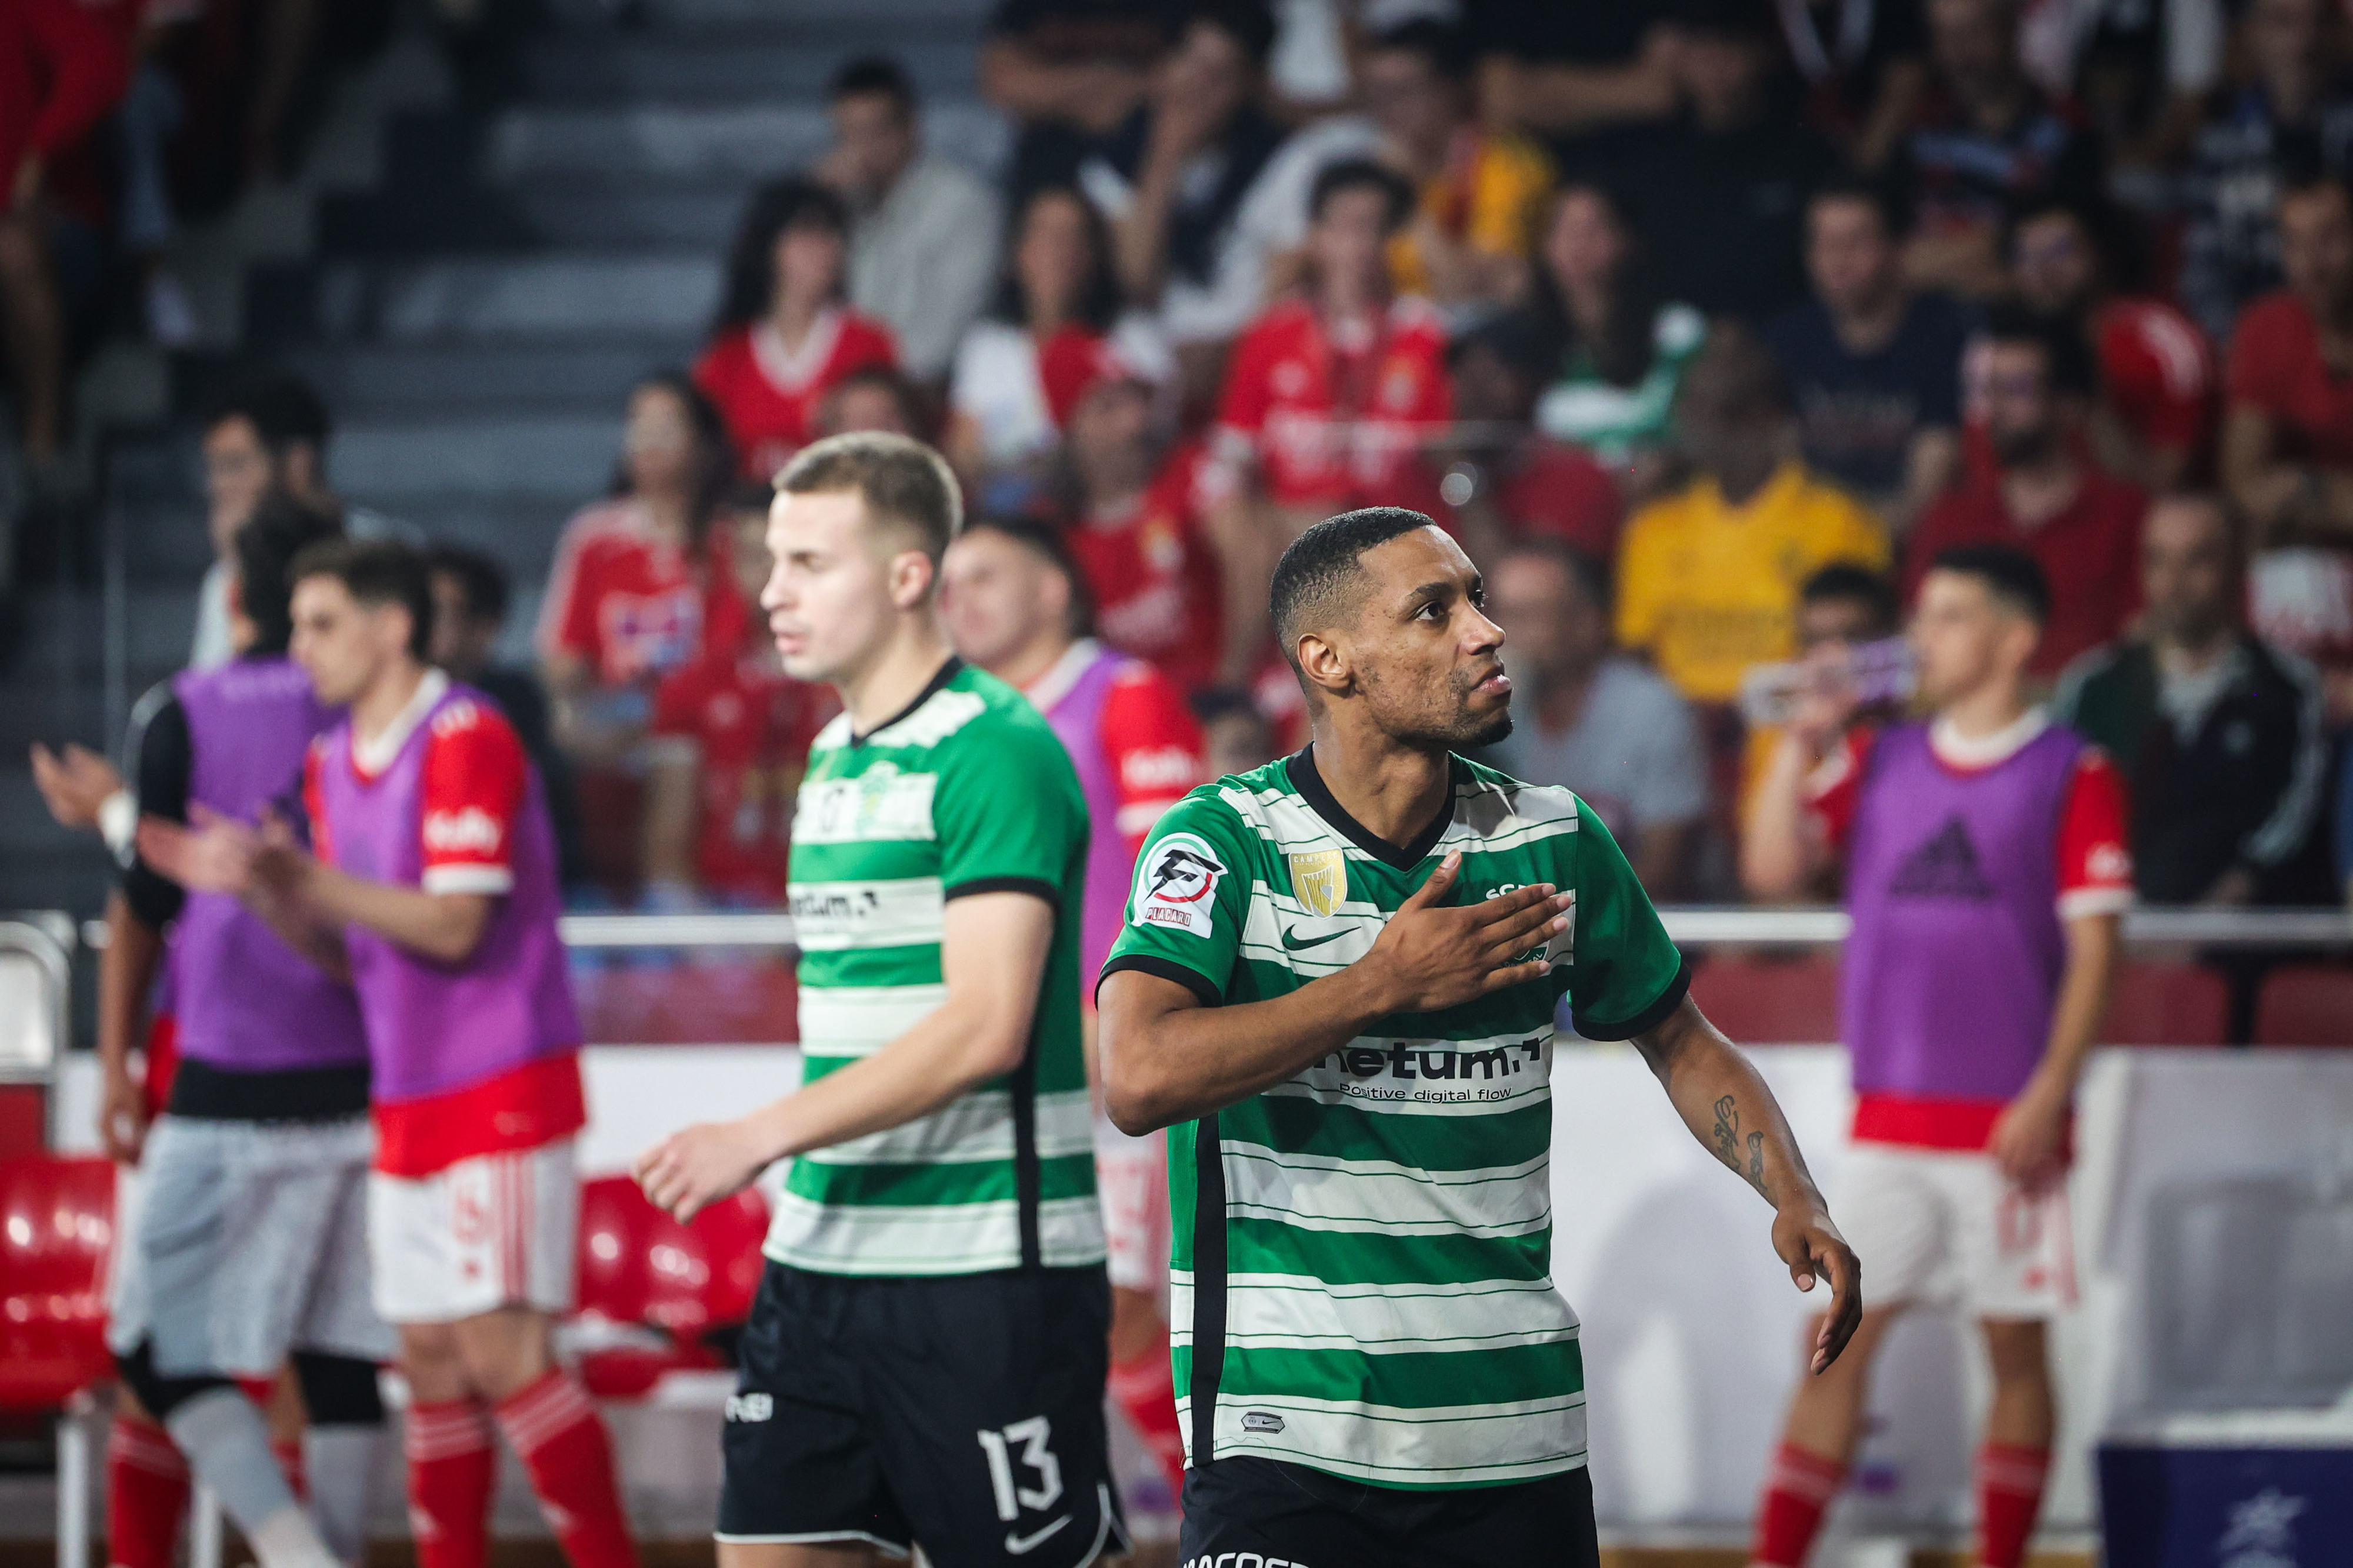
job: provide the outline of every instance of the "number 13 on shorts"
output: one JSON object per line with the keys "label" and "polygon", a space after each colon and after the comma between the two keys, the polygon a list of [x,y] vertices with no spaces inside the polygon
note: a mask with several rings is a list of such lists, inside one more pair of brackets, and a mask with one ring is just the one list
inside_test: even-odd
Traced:
{"label": "number 13 on shorts", "polygon": [[[1051,1426],[1048,1417],[1039,1415],[997,1429],[981,1429],[976,1436],[986,1456],[998,1517],[1008,1523],[1015,1521],[1024,1509],[1044,1512],[1062,1497],[1061,1466],[1050,1447]],[[1035,1475],[1036,1485],[1022,1484],[1027,1478],[1017,1476],[1016,1466]]]}

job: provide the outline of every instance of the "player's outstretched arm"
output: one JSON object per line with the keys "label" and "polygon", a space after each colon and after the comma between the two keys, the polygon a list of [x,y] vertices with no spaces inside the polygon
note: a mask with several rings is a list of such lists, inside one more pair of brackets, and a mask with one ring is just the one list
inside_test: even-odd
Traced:
{"label": "player's outstretched arm", "polygon": [[681,1219],[744,1186],[776,1160],[902,1125],[1018,1067],[1027,1052],[1053,936],[1054,910],[1032,893],[1007,890],[951,899],[945,909],[940,955],[947,999],[882,1048],[738,1120],[689,1127],[640,1157],[634,1173],[651,1202]]}
{"label": "player's outstretched arm", "polygon": [[1107,1113],[1121,1130],[1134,1135],[1215,1112],[1286,1079],[1386,1016],[1442,1009],[1546,974],[1548,963],[1515,960],[1565,928],[1567,900],[1546,883],[1461,907],[1440,907],[1459,876],[1460,854],[1451,855],[1388,921],[1372,949],[1356,963],[1279,998],[1228,1006],[1204,1007],[1193,992],[1175,981],[1136,970],[1119,970],[1106,978],[1100,994],[1100,1040]]}
{"label": "player's outstretched arm", "polygon": [[1699,1140],[1774,1205],[1773,1244],[1800,1289],[1810,1292],[1818,1278],[1828,1278],[1833,1293],[1812,1355],[1812,1371],[1820,1373],[1835,1360],[1853,1332],[1862,1312],[1859,1263],[1832,1222],[1777,1101],[1755,1068],[1686,997],[1666,1021],[1633,1039],[1685,1123]]}

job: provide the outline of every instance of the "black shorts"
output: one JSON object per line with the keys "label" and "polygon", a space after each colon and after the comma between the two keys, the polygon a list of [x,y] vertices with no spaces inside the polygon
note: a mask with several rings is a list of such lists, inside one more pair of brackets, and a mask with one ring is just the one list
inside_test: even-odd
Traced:
{"label": "black shorts", "polygon": [[718,1540],[745,1542],[865,1542],[901,1557],[917,1542],[938,1568],[1016,1564],[1022,1568],[1079,1568],[1127,1545],[1107,1458],[1103,1410],[1110,1297],[1102,1268],[1040,1269],[929,1279],[844,1277],[809,1272],[768,1262],[742,1342],[738,1392],[727,1404]]}
{"label": "black shorts", "polygon": [[1510,1486],[1436,1491],[1388,1489],[1343,1479],[1301,1466],[1245,1455],[1219,1459],[1186,1473],[1179,1568],[1598,1568],[1598,1554],[1589,1478],[1584,1468]]}

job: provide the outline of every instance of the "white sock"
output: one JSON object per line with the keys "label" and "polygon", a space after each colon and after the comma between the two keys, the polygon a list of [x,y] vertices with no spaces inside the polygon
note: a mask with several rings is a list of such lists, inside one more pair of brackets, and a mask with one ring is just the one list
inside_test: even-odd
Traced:
{"label": "white sock", "polygon": [[[264,1523],[290,1511],[301,1517],[301,1508],[272,1450],[270,1434],[261,1410],[237,1386],[217,1386],[180,1404],[164,1420],[165,1426],[197,1477],[212,1488],[227,1514],[250,1541]],[[265,1557],[262,1568],[279,1568]]]}
{"label": "white sock", "polygon": [[282,1510],[254,1528],[239,1525],[261,1568],[344,1568],[319,1534],[309,1515],[298,1505]]}
{"label": "white sock", "polygon": [[335,1556],[345,1563],[364,1565],[367,1556],[367,1528],[379,1443],[385,1429],[381,1425],[338,1425],[309,1427],[304,1435],[305,1466],[311,1506],[320,1533]]}

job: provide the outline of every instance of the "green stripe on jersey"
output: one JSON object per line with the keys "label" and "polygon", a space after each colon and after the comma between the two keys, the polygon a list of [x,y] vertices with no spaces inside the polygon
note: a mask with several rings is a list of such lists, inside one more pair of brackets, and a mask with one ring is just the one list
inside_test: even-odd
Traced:
{"label": "green stripe on jersey", "polygon": [[818,737],[796,805],[789,894],[800,949],[799,1010],[804,1085],[881,1050],[946,1000],[940,951],[946,908],[959,894],[1012,889],[1037,892],[1055,904],[1055,928],[1024,1068],[980,1086],[917,1121],[800,1156],[789,1168],[764,1250],[777,1262],[820,1272],[861,1275],[941,1275],[1097,1263],[1105,1256],[1092,1157],[1092,1114],[1081,1052],[1077,974],[1088,823],[1075,773],[1055,733],[1016,689],[953,660],[907,711],[860,741],[840,716]]}
{"label": "green stripe on jersey", "polygon": [[1171,1128],[1173,1358],[1188,1453],[1207,1429],[1214,1455],[1253,1453],[1381,1486],[1430,1489],[1506,1484],[1570,1469],[1585,1463],[1584,1384],[1576,1315],[1551,1283],[1550,1075],[1556,1005],[1565,996],[1585,1036],[1620,1038],[1659,1022],[1683,994],[1682,963],[1621,853],[1589,810],[1567,790],[1532,786],[1458,759],[1449,815],[1403,852],[1368,835],[1334,802],[1307,753],[1198,789],[1163,817],[1139,862],[1124,927],[1105,972],[1132,967],[1186,984],[1208,1005],[1241,1005],[1282,995],[1364,957],[1394,911],[1451,852],[1461,851],[1458,904],[1545,882],[1573,897],[1570,929],[1549,943],[1550,975],[1449,1011],[1387,1018],[1292,1079],[1202,1121]]}

